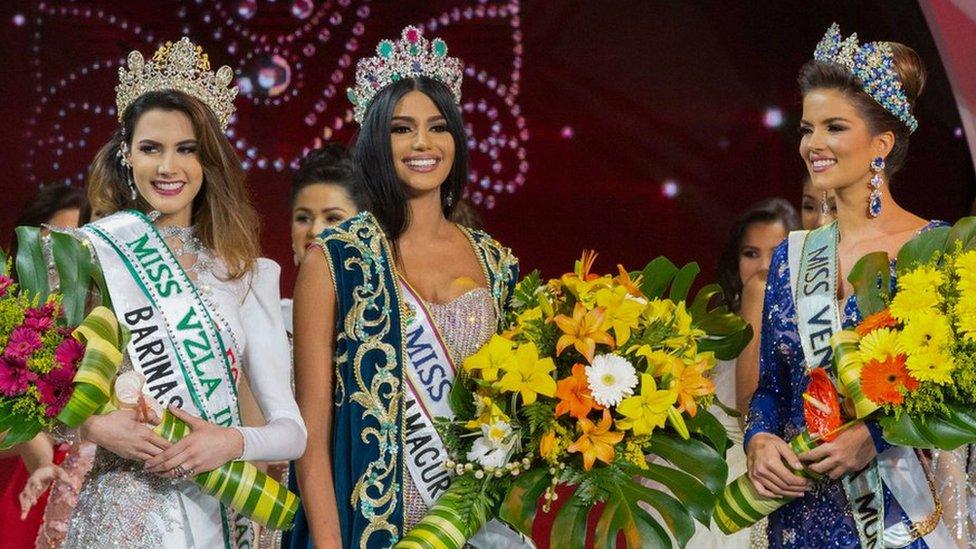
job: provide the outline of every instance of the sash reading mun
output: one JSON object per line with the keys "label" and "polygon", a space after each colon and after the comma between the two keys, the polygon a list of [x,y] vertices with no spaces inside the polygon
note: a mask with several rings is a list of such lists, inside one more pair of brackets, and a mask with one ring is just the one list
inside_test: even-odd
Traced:
{"label": "sash reading mun", "polygon": [[[812,231],[793,231],[789,237],[789,255],[790,281],[797,313],[797,324],[807,368],[823,366],[834,375],[829,366],[832,352],[829,342],[832,335],[840,331],[841,327],[836,287],[838,278],[837,265],[837,226],[835,222]],[[850,504],[862,547],[904,547],[916,539],[903,521],[884,529],[883,480],[911,521],[918,522],[930,517],[933,511],[932,498],[927,489],[928,483],[920,462],[911,448],[893,446],[878,456],[876,460],[860,472],[845,476],[842,483]],[[931,547],[949,546],[951,542],[945,527],[940,525],[924,538]]]}
{"label": "sash reading mun", "polygon": [[[218,326],[197,290],[153,224],[139,211],[122,211],[80,228],[92,246],[106,275],[106,281],[115,312],[132,334],[127,352],[134,369],[146,376],[146,386],[151,395],[163,405],[173,404],[183,409],[192,404],[202,418],[225,427],[241,425],[236,390],[237,350],[226,348],[224,341],[234,341],[225,331],[230,328]],[[253,525],[250,520],[221,505],[221,515],[225,546],[242,547],[252,547],[254,539]]]}
{"label": "sash reading mun", "polygon": [[437,417],[453,418],[454,414],[450,406],[448,397],[457,369],[428,309],[415,291],[401,278],[400,283],[403,298],[414,314],[406,324],[404,369],[407,386],[405,405],[406,431],[405,442],[406,462],[412,479],[426,505],[430,507],[450,485],[450,475],[443,465],[447,452],[432,422]]}

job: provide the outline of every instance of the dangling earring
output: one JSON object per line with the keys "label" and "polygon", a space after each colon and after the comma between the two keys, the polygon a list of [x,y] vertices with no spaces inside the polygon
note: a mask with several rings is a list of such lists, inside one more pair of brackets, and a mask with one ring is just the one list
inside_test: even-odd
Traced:
{"label": "dangling earring", "polygon": [[131,192],[130,196],[132,201],[136,201],[138,197],[136,188],[132,178],[132,172],[131,165],[127,157],[128,151],[128,147],[124,139],[120,144],[117,155],[121,164],[126,172],[127,182]]}
{"label": "dangling earring", "polygon": [[881,199],[881,192],[880,188],[883,182],[882,173],[885,168],[885,159],[879,156],[872,161],[870,167],[874,174],[871,179],[869,184],[871,189],[868,212],[871,218],[877,218],[881,213],[882,208]]}
{"label": "dangling earring", "polygon": [[827,191],[823,191],[822,197],[820,205],[821,211],[822,216],[828,216],[830,212],[830,209],[827,196]]}
{"label": "dangling earring", "polygon": [[449,192],[445,200],[446,204],[447,207],[451,207],[453,203],[453,192]]}

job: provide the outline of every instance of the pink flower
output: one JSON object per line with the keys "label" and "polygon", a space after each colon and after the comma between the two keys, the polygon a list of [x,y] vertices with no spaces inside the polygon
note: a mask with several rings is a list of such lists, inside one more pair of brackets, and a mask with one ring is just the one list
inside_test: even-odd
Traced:
{"label": "pink flower", "polygon": [[64,367],[74,368],[84,355],[85,351],[85,346],[80,342],[72,337],[68,337],[58,345],[55,351],[55,359],[57,363]]}
{"label": "pink flower", "polygon": [[44,318],[44,317],[53,319],[56,310],[54,302],[46,302],[43,306],[35,308],[28,308],[25,312],[25,318]]}
{"label": "pink flower", "polygon": [[75,368],[63,366],[52,370],[46,375],[38,379],[36,383],[40,396],[40,402],[46,406],[45,414],[49,417],[54,417],[58,415],[67,403],[73,392],[73,381],[75,373]]}
{"label": "pink flower", "polygon": [[24,393],[28,387],[30,379],[28,370],[26,366],[26,361],[16,357],[1,356],[0,359],[0,394],[10,397],[18,396]]}
{"label": "pink flower", "polygon": [[25,317],[23,324],[22,325],[40,332],[44,332],[54,325],[54,319],[48,316],[40,316],[36,317]]}
{"label": "pink flower", "polygon": [[43,345],[40,335],[37,331],[29,327],[21,326],[14,329],[10,335],[7,346],[4,352],[4,356],[19,358],[26,361],[36,349],[40,349]]}
{"label": "pink flower", "polygon": [[8,288],[13,284],[13,280],[5,275],[0,275],[0,297],[5,297],[7,293]]}

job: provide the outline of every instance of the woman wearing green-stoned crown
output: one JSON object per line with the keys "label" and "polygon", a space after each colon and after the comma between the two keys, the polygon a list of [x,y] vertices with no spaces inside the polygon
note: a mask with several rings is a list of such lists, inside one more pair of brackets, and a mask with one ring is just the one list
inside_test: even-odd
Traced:
{"label": "woman wearing green-stoned crown", "polygon": [[[353,158],[364,179],[368,210],[323,233],[303,261],[295,290],[295,350],[297,399],[309,429],[308,452],[295,466],[303,504],[290,539],[290,547],[386,547],[396,542],[419,520],[449,485],[450,477],[443,465],[447,455],[431,420],[451,413],[446,399],[458,364],[495,333],[518,274],[517,258],[483,232],[466,229],[448,220],[468,179],[466,139],[459,107],[461,75],[460,61],[446,56],[446,47],[440,39],[428,43],[416,28],[407,26],[398,42],[382,41],[377,49],[378,57],[360,60],[351,96],[361,128],[354,141]],[[517,546],[526,542],[502,524],[493,520],[470,541],[477,546]]]}
{"label": "woman wearing green-stoned crown", "polygon": [[[132,335],[121,369],[131,379],[145,378],[140,406],[90,418],[81,426],[81,436],[100,447],[68,528],[64,548],[86,548],[108,546],[157,548],[216,547],[253,547],[253,523],[201,490],[190,478],[238,459],[267,461],[293,459],[303,454],[306,430],[289,385],[289,350],[279,307],[279,266],[258,256],[257,216],[247,197],[243,169],[224,133],[236,93],[228,66],[213,74],[203,53],[185,38],[176,44],[167,43],[150,64],[136,52],[129,56],[128,70],[121,69],[117,99],[120,127],[98,153],[91,167],[88,186],[92,208],[109,215],[74,232],[87,243],[101,268],[115,314]],[[268,422],[264,427],[241,428],[235,383],[243,370]],[[165,408],[188,424],[193,432],[172,444],[150,429]]]}
{"label": "woman wearing green-stoned crown", "polygon": [[[886,251],[892,258],[913,235],[944,223],[926,220],[900,207],[886,188],[907,157],[909,136],[917,125],[913,109],[924,86],[925,68],[918,54],[899,43],[877,42],[858,45],[855,36],[843,41],[835,24],[816,48],[815,58],[800,70],[799,81],[803,104],[799,149],[816,190],[836,192],[836,221],[816,230],[795,232],[774,251],[765,293],[760,344],[760,380],[751,401],[745,436],[749,476],[760,496],[794,498],[769,516],[768,539],[772,547],[952,547],[946,528],[940,524],[940,506],[922,462],[914,450],[888,444],[877,421],[859,421],[810,451],[796,453],[788,442],[806,428],[804,394],[811,380],[810,370],[821,366],[831,372],[830,334],[859,323],[862,318],[848,276],[858,259],[871,252]],[[820,478],[815,480],[793,473],[803,467]],[[911,364],[895,374],[921,375]]]}

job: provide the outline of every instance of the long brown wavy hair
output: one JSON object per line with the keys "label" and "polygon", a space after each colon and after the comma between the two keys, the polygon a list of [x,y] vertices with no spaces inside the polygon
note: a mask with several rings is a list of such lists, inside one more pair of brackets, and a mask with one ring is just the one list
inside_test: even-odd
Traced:
{"label": "long brown wavy hair", "polygon": [[260,253],[259,234],[259,217],[251,202],[245,182],[245,174],[240,161],[210,109],[196,98],[175,90],[163,90],[145,93],[129,105],[123,114],[120,127],[109,142],[99,150],[89,170],[87,188],[92,210],[106,215],[125,209],[137,209],[145,212],[152,208],[141,196],[132,201],[127,171],[119,161],[120,145],[124,140],[130,151],[135,126],[143,114],[154,109],[182,112],[190,118],[198,144],[198,153],[203,172],[203,184],[193,203],[192,220],[203,243],[225,262],[231,279],[238,279],[251,270]]}

